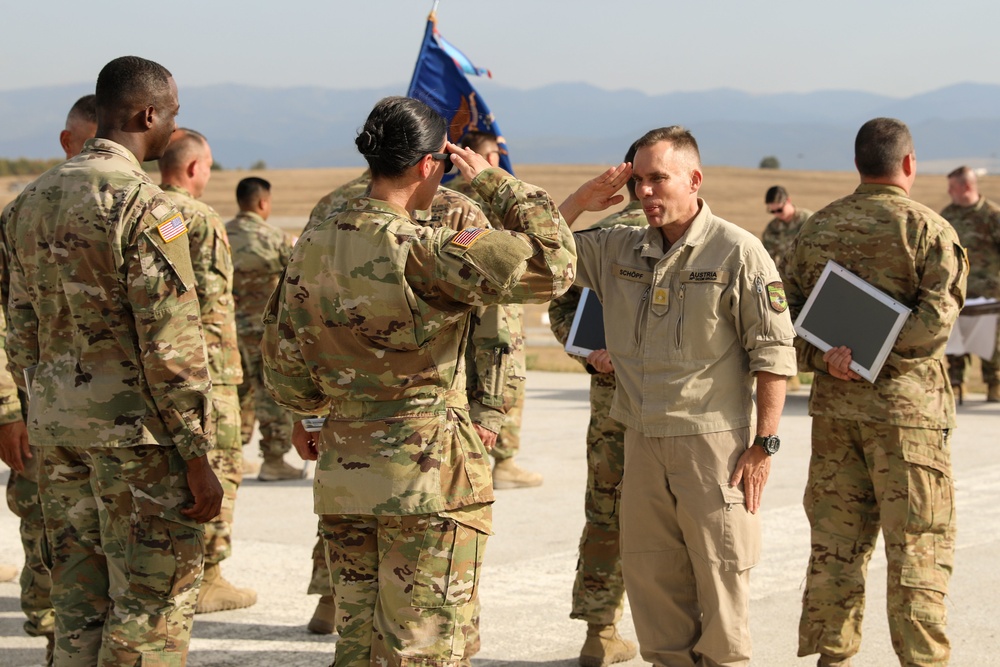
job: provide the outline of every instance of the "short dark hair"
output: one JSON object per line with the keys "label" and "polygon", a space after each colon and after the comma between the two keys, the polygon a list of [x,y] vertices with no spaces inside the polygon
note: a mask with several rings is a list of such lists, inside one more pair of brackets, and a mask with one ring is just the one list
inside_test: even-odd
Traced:
{"label": "short dark hair", "polygon": [[962,165],[948,173],[947,178],[960,180],[961,182],[966,183],[975,180],[976,174],[968,165]]}
{"label": "short dark hair", "polygon": [[688,129],[678,125],[650,130],[636,141],[636,150],[650,146],[660,142],[668,142],[676,150],[682,150],[690,152],[695,158],[700,167],[700,153],[697,142]]}
{"label": "short dark hair", "polygon": [[263,199],[265,194],[269,194],[271,189],[271,182],[259,177],[253,176],[242,179],[238,184],[236,190],[236,196],[237,202],[241,210],[248,210],[254,208],[261,199]]}
{"label": "short dark hair", "polygon": [[788,201],[789,197],[787,190],[783,187],[779,185],[775,185],[768,189],[765,196],[765,204],[783,204]]}
{"label": "short dark hair", "polygon": [[[631,164],[634,160],[638,147],[638,141],[634,141],[630,146],[626,153],[623,161]],[[626,186],[629,196],[630,201],[636,201],[638,198],[636,192],[636,187],[634,179],[630,178],[627,181]]]}
{"label": "short dark hair", "polygon": [[159,168],[162,173],[169,173],[184,166],[193,155],[207,145],[207,138],[199,132],[186,128],[178,128],[176,137],[170,142],[159,159]]}
{"label": "short dark hair", "polygon": [[398,177],[427,154],[440,151],[446,137],[447,125],[444,119],[426,104],[415,99],[403,97],[388,97],[379,101],[372,110],[356,138],[356,146],[369,164],[373,177]]}
{"label": "short dark hair", "polygon": [[96,105],[98,116],[111,116],[158,104],[169,89],[170,72],[158,63],[135,56],[125,56],[114,59],[103,67],[97,79],[96,90]]}
{"label": "short dark hair", "polygon": [[95,124],[97,123],[96,99],[96,94],[89,94],[81,97],[74,103],[67,115],[67,125],[73,120],[78,120]]}
{"label": "short dark hair", "polygon": [[855,141],[855,158],[857,169],[863,177],[882,178],[895,175],[900,168],[903,158],[914,151],[912,136],[906,124],[897,119],[880,117],[868,121],[860,128]]}
{"label": "short dark hair", "polygon": [[483,146],[488,143],[493,143],[499,145],[498,137],[494,133],[475,130],[466,133],[461,140],[460,145],[465,148],[469,148],[478,153]]}

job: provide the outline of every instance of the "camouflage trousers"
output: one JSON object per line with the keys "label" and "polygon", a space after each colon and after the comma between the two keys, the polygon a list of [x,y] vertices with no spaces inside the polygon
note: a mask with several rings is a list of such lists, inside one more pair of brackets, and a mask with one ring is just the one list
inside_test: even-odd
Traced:
{"label": "camouflage trousers", "polygon": [[23,628],[28,636],[40,636],[54,633],[54,614],[50,599],[51,577],[45,563],[48,550],[37,481],[41,457],[40,451],[32,447],[33,458],[26,461],[25,471],[21,474],[11,471],[6,490],[8,508],[20,519],[19,531],[25,556],[25,564],[20,577],[20,604],[26,619]]}
{"label": "camouflage trousers", "polygon": [[[965,380],[966,370],[969,365],[971,360],[969,355],[947,355],[949,382],[954,386],[961,385]],[[993,359],[982,359],[982,364],[981,369],[983,382],[988,385],[992,385],[1000,383],[1000,365],[995,363],[996,355]]]}
{"label": "camouflage trousers", "polygon": [[522,380],[507,391],[515,392],[513,403],[505,416],[494,447],[491,452],[492,456],[498,460],[513,458],[519,452],[521,443],[521,428],[525,398],[525,386],[523,381],[526,376],[526,352],[522,333],[519,340],[515,340],[515,331],[512,326],[511,332],[512,340],[510,358],[510,374]]}
{"label": "camouflage trousers", "polygon": [[591,414],[587,435],[588,478],[585,499],[585,513],[586,521],[580,542],[575,581],[573,586],[571,618],[604,625],[617,623],[621,619],[624,597],[624,583],[622,577],[617,503],[624,463],[624,427],[609,416],[616,383],[614,374],[596,374],[591,376]]}
{"label": "camouflage trousers", "polygon": [[478,583],[487,535],[460,522],[463,514],[480,512],[483,506],[474,506],[438,515],[390,516],[352,515],[321,515],[321,528],[327,544],[336,595],[338,639],[334,667],[418,665],[455,666],[471,658],[473,641],[478,649],[478,634],[469,640],[478,612]]}
{"label": "camouflage trousers", "polygon": [[232,529],[237,492],[242,480],[243,456],[240,429],[240,411],[236,386],[219,385],[213,387],[210,394],[215,416],[216,447],[208,455],[208,459],[221,484],[224,494],[220,515],[204,525],[205,533],[205,563],[218,563],[232,555]]}
{"label": "camouflage trousers", "polygon": [[91,448],[65,447],[43,448],[44,466],[39,485],[49,541],[56,628],[55,664],[61,667],[124,667],[137,666],[180,667],[186,660],[196,598],[203,570],[204,538],[201,527],[180,514],[179,510],[194,501],[186,483],[185,464],[174,447],[144,446],[125,448]]}
{"label": "camouflage trousers", "polygon": [[887,559],[887,607],[892,645],[902,665],[947,665],[950,653],[944,601],[952,571],[956,532],[955,501],[950,459],[950,437],[947,431],[850,421],[817,416],[813,418],[811,459],[804,503],[811,527],[812,547],[799,630],[799,656],[819,653],[842,659],[855,655],[860,647],[867,566],[881,526]]}
{"label": "camouflage trousers", "polygon": [[241,432],[244,446],[248,444],[253,432],[254,422],[258,420],[261,434],[259,445],[261,454],[264,459],[280,458],[292,448],[291,438],[294,421],[293,413],[280,406],[272,399],[263,382],[263,371],[259,347],[244,345],[240,349],[250,351],[242,355],[244,376],[244,380],[238,389],[238,393],[242,416],[242,425]]}

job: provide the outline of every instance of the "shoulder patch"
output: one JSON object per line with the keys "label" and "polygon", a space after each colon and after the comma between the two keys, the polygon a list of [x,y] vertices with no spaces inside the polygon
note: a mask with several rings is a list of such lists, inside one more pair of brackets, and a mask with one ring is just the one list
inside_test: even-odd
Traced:
{"label": "shoulder patch", "polygon": [[788,306],[782,282],[772,282],[767,285],[768,300],[771,308],[776,312],[781,313],[786,311]]}
{"label": "shoulder patch", "polygon": [[182,217],[179,213],[175,214],[157,225],[157,229],[164,242],[168,243],[188,232],[188,229]]}
{"label": "shoulder patch", "polygon": [[465,249],[469,248],[482,237],[492,232],[493,230],[471,227],[463,230],[451,238],[449,243]]}

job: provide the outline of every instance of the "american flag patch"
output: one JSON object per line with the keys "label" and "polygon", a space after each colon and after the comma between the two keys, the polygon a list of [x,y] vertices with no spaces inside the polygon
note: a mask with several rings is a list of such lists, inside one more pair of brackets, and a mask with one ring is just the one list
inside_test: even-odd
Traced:
{"label": "american flag patch", "polygon": [[450,243],[467,249],[473,245],[478,239],[492,231],[487,229],[471,227],[464,230],[452,237]]}
{"label": "american flag patch", "polygon": [[188,230],[182,216],[178,213],[163,222],[159,224],[157,228],[164,242],[169,242],[186,233]]}

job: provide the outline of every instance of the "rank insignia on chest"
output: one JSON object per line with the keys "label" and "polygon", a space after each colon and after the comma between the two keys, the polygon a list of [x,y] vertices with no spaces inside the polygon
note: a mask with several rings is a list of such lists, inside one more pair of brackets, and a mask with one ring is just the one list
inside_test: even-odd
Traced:
{"label": "rank insignia on chest", "polygon": [[659,287],[654,289],[653,294],[653,303],[656,305],[664,305],[668,303],[668,289]]}
{"label": "rank insignia on chest", "polygon": [[491,233],[491,230],[480,228],[468,228],[453,236],[450,240],[451,244],[467,249],[471,247],[474,243],[487,234]]}
{"label": "rank insignia on chest", "polygon": [[767,291],[770,307],[776,312],[781,313],[786,311],[788,306],[782,282],[772,282],[767,285]]}
{"label": "rank insignia on chest", "polygon": [[161,223],[157,227],[163,241],[168,243],[173,240],[186,233],[188,230],[184,221],[181,215],[177,213]]}

